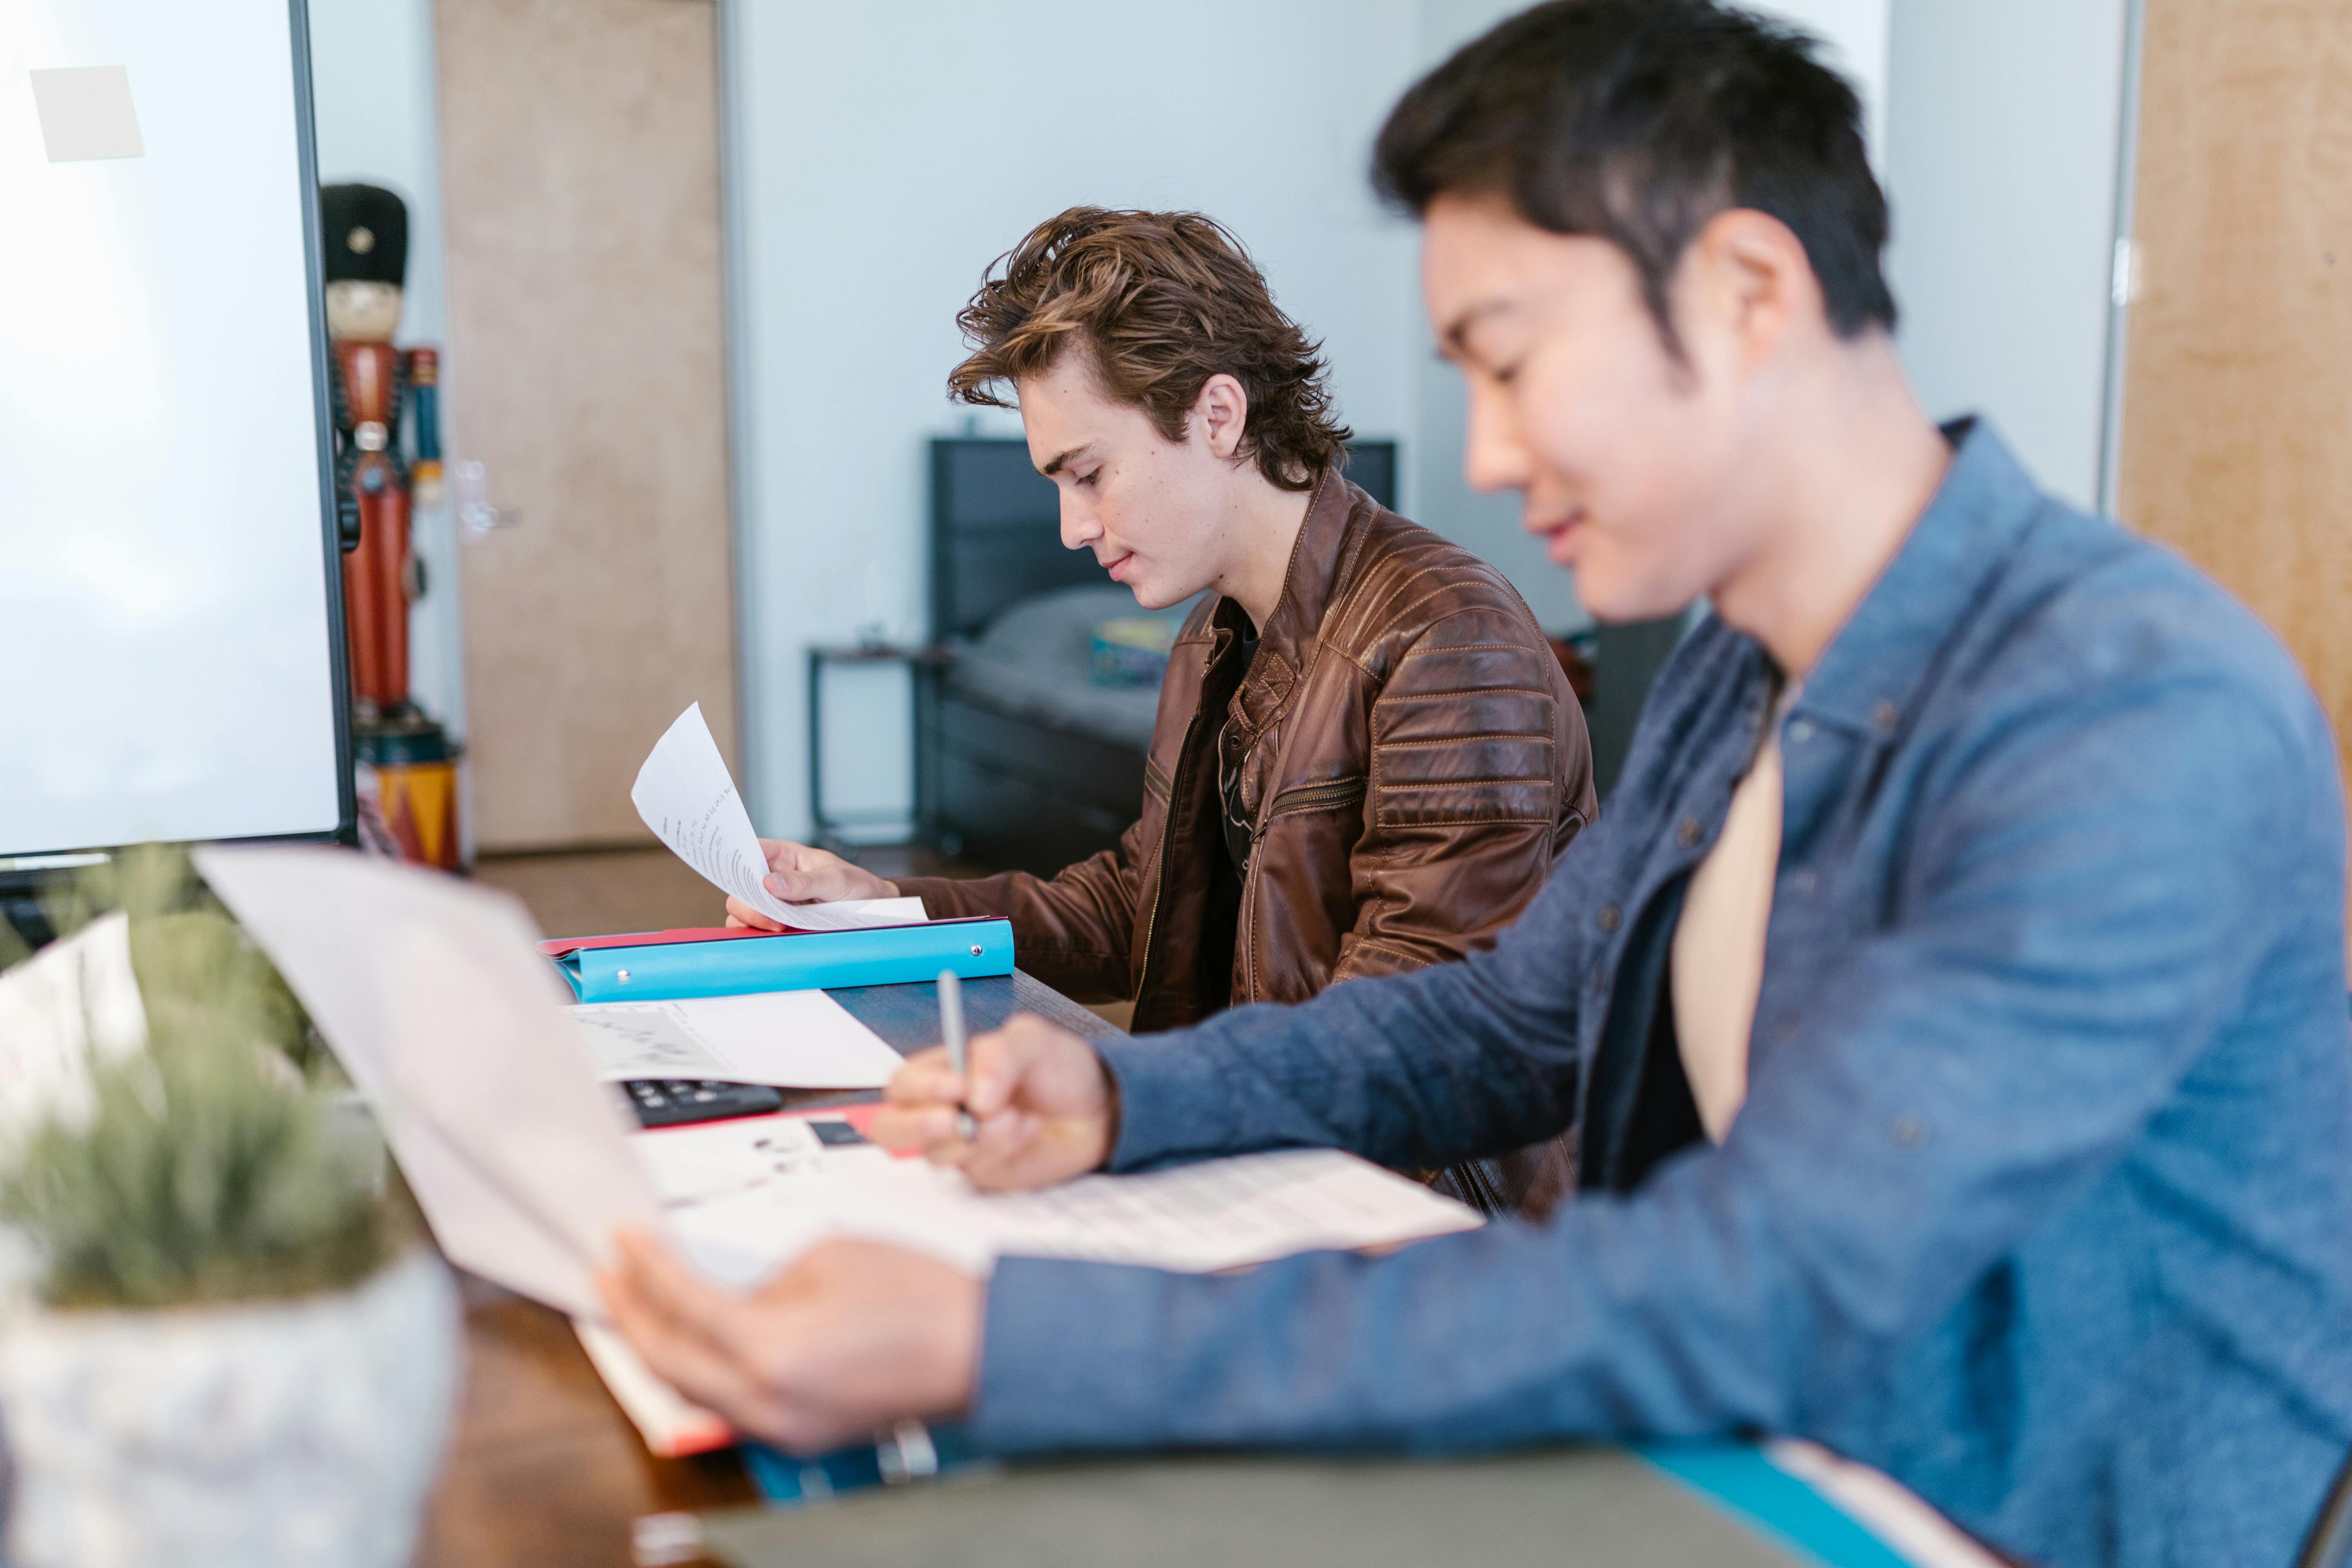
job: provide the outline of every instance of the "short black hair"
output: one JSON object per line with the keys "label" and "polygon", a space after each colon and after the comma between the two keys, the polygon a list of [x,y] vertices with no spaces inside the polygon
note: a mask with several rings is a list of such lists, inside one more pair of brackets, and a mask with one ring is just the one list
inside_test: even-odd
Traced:
{"label": "short black hair", "polygon": [[1376,142],[1371,179],[1381,197],[1419,217],[1440,195],[1502,195],[1526,220],[1554,233],[1596,237],[1615,244],[1636,266],[1647,304],[1669,348],[1679,351],[1667,304],[1667,284],[1685,250],[1713,216],[1736,206],[1762,211],[1784,223],[1801,242],[1820,284],[1830,326],[1843,339],[1895,325],[1896,308],[1879,265],[1888,232],[1887,203],[1868,164],[1856,92],[1814,57],[1818,44],[1801,30],[1700,0],[1551,0],[1498,24],[1417,82],[1392,110]]}

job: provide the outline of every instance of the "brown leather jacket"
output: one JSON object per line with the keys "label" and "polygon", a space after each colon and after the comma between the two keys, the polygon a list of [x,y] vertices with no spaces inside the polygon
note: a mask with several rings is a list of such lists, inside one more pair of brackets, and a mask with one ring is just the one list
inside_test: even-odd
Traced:
{"label": "brown leather jacket", "polygon": [[[1334,982],[1454,960],[1491,942],[1537,893],[1556,857],[1597,810],[1582,712],[1530,611],[1497,571],[1465,551],[1390,512],[1334,473],[1319,482],[1246,681],[1240,679],[1239,606],[1220,597],[1194,610],[1176,641],[1159,703],[1141,814],[1119,845],[1045,880],[1019,871],[975,879],[901,879],[933,916],[1008,915],[1021,968],[1079,1000],[1134,999],[1134,1030],[1170,1029],[1246,1001],[1302,1002]],[[1236,770],[1254,844],[1237,911],[1218,907],[1214,869],[1226,854],[1221,830],[1220,764]]]}

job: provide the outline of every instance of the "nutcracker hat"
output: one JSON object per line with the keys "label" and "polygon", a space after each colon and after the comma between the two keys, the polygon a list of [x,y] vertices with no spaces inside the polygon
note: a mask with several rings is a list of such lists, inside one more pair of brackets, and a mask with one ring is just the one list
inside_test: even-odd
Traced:
{"label": "nutcracker hat", "polygon": [[322,185],[320,202],[325,280],[377,282],[399,286],[404,282],[406,245],[407,216],[403,199],[390,190],[361,183]]}

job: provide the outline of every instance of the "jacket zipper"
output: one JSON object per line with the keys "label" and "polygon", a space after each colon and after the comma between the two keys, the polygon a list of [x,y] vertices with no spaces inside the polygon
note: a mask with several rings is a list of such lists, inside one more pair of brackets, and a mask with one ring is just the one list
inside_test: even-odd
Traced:
{"label": "jacket zipper", "polygon": [[[1368,791],[1368,781],[1359,778],[1329,784],[1302,786],[1286,791],[1276,798],[1266,815],[1266,821],[1291,812],[1310,809],[1322,805],[1350,803],[1362,798]],[[1265,829],[1261,824],[1258,833]]]}
{"label": "jacket zipper", "polygon": [[1283,814],[1361,799],[1368,791],[1368,780],[1357,779],[1291,789],[1274,798],[1251,833],[1249,860],[1242,893],[1241,918],[1236,939],[1243,948],[1246,996],[1252,1003],[1260,999],[1254,940],[1255,916],[1254,890],[1258,873],[1260,842],[1272,820]]}
{"label": "jacket zipper", "polygon": [[1163,827],[1155,872],[1155,883],[1143,936],[1142,961],[1135,990],[1135,1004],[1139,1006],[1148,987],[1157,916],[1164,895],[1167,864],[1179,784],[1189,755],[1191,739],[1199,720],[1197,711],[1188,720],[1179,748],[1176,768],[1170,778],[1168,797],[1163,814]]}

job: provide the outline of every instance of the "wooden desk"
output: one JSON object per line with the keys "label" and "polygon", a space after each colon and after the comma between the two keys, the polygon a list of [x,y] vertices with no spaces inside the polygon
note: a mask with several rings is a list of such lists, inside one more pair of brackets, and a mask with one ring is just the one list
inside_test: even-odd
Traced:
{"label": "wooden desk", "polygon": [[[643,1515],[753,1501],[756,1494],[733,1450],[677,1461],[653,1458],[602,1384],[562,1315],[477,1279],[463,1276],[468,1361],[460,1408],[423,1531],[416,1562],[420,1568],[623,1568],[631,1563],[631,1521]],[[1040,1013],[1091,1038],[1117,1034],[1116,1029],[1025,974],[964,983],[967,1015],[975,1030],[997,1026],[1016,1009]],[[835,997],[902,1054],[937,1043],[935,987],[918,984],[835,991]],[[806,1107],[877,1099],[869,1092],[796,1095]]]}

